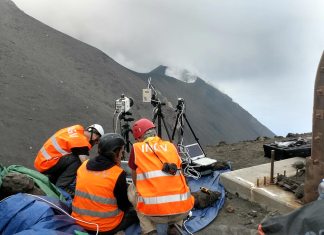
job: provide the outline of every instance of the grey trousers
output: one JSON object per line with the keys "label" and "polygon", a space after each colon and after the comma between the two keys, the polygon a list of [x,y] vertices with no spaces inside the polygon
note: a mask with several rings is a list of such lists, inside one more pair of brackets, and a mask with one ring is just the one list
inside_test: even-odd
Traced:
{"label": "grey trousers", "polygon": [[[136,210],[138,218],[139,218],[141,230],[142,230],[142,234],[146,234],[152,231],[156,230],[156,224],[176,224],[182,227],[183,221],[187,216],[188,216],[189,212],[173,215],[159,216],[147,216]],[[127,191],[129,201],[133,204],[134,208],[136,208],[137,202],[137,193],[136,188],[134,184],[130,184],[128,188],[128,193]]]}
{"label": "grey trousers", "polygon": [[58,187],[63,188],[63,189],[69,186],[74,182],[76,178],[77,170],[80,166],[81,162],[78,156],[75,156],[71,154],[61,157],[60,160],[53,167],[42,173],[48,176],[50,181]]}

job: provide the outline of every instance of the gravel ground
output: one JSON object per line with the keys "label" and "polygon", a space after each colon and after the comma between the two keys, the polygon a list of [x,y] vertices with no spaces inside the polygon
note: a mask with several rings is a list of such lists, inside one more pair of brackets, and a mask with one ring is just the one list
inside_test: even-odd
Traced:
{"label": "gravel ground", "polygon": [[[280,214],[276,211],[269,211],[264,209],[259,205],[243,199],[231,194],[227,193],[225,203],[217,217],[209,226],[198,232],[195,234],[235,234],[239,235],[246,234],[257,234],[257,226],[263,219]],[[269,158],[264,157],[263,145],[275,142],[276,141],[287,141],[297,137],[305,138],[311,136],[311,134],[301,134],[287,138],[281,137],[277,137],[272,139],[264,138],[259,138],[253,141],[243,141],[238,143],[230,144],[223,143],[216,146],[206,146],[206,152],[209,157],[219,160],[230,161],[232,165],[232,170],[234,170],[271,162]]]}

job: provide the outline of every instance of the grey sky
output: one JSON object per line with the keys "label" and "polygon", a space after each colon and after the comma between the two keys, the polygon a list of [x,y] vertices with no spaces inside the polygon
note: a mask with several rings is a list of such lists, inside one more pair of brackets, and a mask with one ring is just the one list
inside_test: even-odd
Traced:
{"label": "grey sky", "polygon": [[311,132],[312,122],[313,88],[318,64],[324,48],[324,0],[274,0],[270,1],[250,0],[245,1],[239,0],[135,0],[13,0],[17,5],[28,14],[54,28],[99,48],[122,65],[139,72],[148,72],[161,64],[189,70],[227,94],[260,121],[278,135],[285,135],[289,132],[298,133]]}

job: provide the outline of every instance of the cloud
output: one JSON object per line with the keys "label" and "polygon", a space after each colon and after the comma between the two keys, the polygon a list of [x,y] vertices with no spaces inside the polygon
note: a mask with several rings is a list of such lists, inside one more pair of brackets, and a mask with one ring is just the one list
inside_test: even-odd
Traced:
{"label": "cloud", "polygon": [[[186,69],[213,84],[231,97],[260,121],[276,133],[283,134],[288,132],[311,131],[311,111],[314,80],[319,60],[324,48],[324,16],[323,12],[324,4],[322,0],[305,0],[267,1],[251,0],[247,1],[205,0],[198,1],[190,0],[159,0],[155,1],[147,0],[132,1],[128,0],[55,0],[14,0],[16,4],[28,14],[61,31],[99,48],[122,65],[139,72],[148,72],[159,65],[163,65]],[[305,111],[299,112],[301,105]]]}
{"label": "cloud", "polygon": [[197,79],[197,75],[193,73],[192,72],[185,69],[181,69],[174,67],[167,67],[166,72],[165,70],[165,75],[172,77],[184,82],[190,83],[194,83]]}

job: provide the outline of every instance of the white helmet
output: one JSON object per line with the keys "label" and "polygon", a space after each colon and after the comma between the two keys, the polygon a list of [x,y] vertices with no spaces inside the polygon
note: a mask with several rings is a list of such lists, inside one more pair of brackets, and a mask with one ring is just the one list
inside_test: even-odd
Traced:
{"label": "white helmet", "polygon": [[101,136],[105,135],[104,134],[104,130],[102,126],[98,124],[94,124],[90,125],[88,128],[87,126],[87,131],[91,132],[91,131],[95,130],[95,132],[96,132]]}

